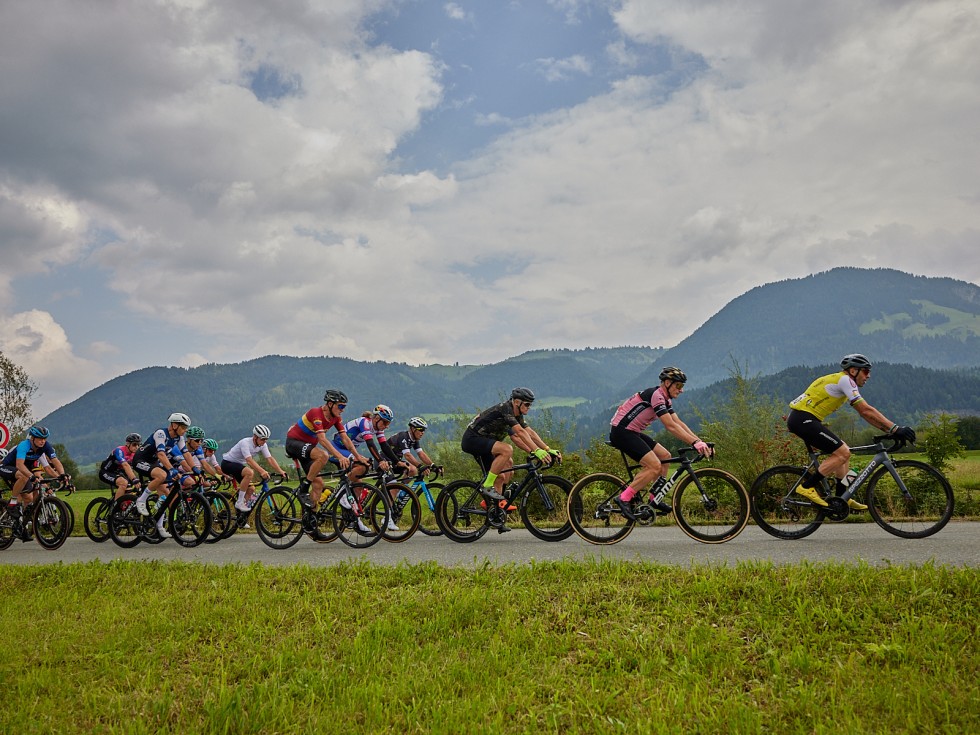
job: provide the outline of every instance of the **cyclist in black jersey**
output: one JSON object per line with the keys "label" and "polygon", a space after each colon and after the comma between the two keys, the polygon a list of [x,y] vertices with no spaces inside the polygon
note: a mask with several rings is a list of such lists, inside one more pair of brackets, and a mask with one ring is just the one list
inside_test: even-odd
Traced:
{"label": "cyclist in black jersey", "polygon": [[397,433],[389,438],[387,443],[400,458],[397,464],[405,473],[408,477],[415,477],[421,470],[425,475],[428,471],[427,467],[433,464],[432,460],[421,447],[421,440],[424,433],[428,429],[427,423],[423,418],[416,416],[409,420],[407,430]]}
{"label": "cyclist in black jersey", "polygon": [[503,440],[509,436],[513,445],[535,456],[547,466],[561,457],[560,452],[551,449],[526,422],[525,418],[534,400],[534,394],[529,388],[519,387],[512,391],[510,399],[484,410],[469,423],[462,437],[461,446],[464,452],[473,455],[483,471],[487,473],[481,492],[485,499],[513,511],[502,492],[505,478],[503,474],[513,466],[513,447]]}

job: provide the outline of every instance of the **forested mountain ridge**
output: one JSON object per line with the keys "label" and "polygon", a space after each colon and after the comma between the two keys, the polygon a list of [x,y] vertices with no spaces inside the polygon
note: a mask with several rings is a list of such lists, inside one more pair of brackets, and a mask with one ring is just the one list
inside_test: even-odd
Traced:
{"label": "forested mountain ridge", "polygon": [[[677,346],[667,350],[661,361],[683,367],[688,373],[691,387],[703,387],[728,377],[734,359],[751,373],[774,374],[793,365],[825,365],[830,357],[855,352],[865,353],[875,362],[904,363],[915,366],[945,368],[980,366],[980,287],[956,279],[916,276],[889,269],[838,268],[818,274],[759,286],[734,299]],[[638,380],[649,385],[656,378],[659,368],[652,365]]]}
{"label": "forested mountain ridge", "polygon": [[490,365],[422,365],[359,361],[338,357],[305,358],[269,356],[237,364],[210,364],[191,369],[150,367],[114,379],[42,419],[81,465],[99,460],[131,430],[145,434],[158,427],[172,410],[185,411],[225,448],[262,421],[280,437],[304,410],[318,403],[326,387],[342,387],[350,397],[349,419],[383,401],[396,411],[396,426],[412,415],[431,417],[460,411],[470,413],[502,398],[516,385],[528,385],[557,416],[574,420],[579,437],[605,433],[610,407],[634,391],[656,384],[659,371],[667,363],[683,367],[691,381],[678,406],[687,420],[692,406],[708,406],[736,364],[744,375],[767,375],[761,384],[787,402],[844,354],[857,351],[867,354],[877,366],[866,391],[869,401],[897,420],[909,421],[927,411],[948,410],[980,413],[980,287],[954,279],[918,277],[890,270],[839,268],[818,275],[760,286],[733,300],[686,339],[671,349],[640,347],[536,350]]}

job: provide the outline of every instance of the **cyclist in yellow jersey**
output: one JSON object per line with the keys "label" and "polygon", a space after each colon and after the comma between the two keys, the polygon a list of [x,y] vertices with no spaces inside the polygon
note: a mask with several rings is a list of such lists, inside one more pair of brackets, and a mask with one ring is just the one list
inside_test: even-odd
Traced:
{"label": "cyclist in yellow jersey", "polygon": [[[872,364],[863,354],[849,354],[841,360],[842,371],[823,376],[814,381],[804,392],[789,404],[791,410],[787,420],[787,428],[811,447],[828,454],[815,472],[807,475],[796,492],[816,504],[824,507],[828,505],[815,488],[824,477],[835,477],[838,481],[838,494],[845,489],[839,483],[849,471],[850,448],[822,422],[847,401],[864,420],[873,426],[908,442],[915,442],[915,431],[909,426],[900,426],[886,418],[883,414],[865,401],[859,392],[870,376]],[[847,502],[853,510],[866,510],[867,506],[852,498]]]}

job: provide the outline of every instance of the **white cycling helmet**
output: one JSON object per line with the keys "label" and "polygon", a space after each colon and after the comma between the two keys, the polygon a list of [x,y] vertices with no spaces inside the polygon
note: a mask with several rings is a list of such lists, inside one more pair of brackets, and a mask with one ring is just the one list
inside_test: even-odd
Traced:
{"label": "white cycling helmet", "polygon": [[190,427],[191,423],[190,419],[187,414],[179,412],[175,412],[170,415],[169,420],[168,418],[169,423],[175,423]]}
{"label": "white cycling helmet", "polygon": [[7,456],[8,452],[8,450],[4,448],[0,448],[0,461],[1,461]]}
{"label": "white cycling helmet", "polygon": [[253,429],[253,436],[264,439],[269,439],[271,436],[271,432],[268,426],[261,424],[257,424]]}

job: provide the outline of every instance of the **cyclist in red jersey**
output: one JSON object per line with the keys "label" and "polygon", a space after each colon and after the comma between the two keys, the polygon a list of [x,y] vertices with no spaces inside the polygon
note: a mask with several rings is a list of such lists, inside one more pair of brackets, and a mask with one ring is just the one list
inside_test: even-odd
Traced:
{"label": "cyclist in red jersey", "polygon": [[326,433],[331,427],[336,428],[342,442],[353,455],[356,451],[345,430],[342,414],[347,404],[347,396],[341,391],[329,388],[324,394],[324,405],[310,409],[287,432],[285,446],[286,456],[298,460],[306,476],[301,478],[297,493],[300,502],[307,507],[313,507],[318,503],[322,493],[323,481],[317,476],[330,458],[334,458],[341,469],[347,469],[351,462],[327,438]]}
{"label": "cyclist in red jersey", "polygon": [[643,432],[653,421],[660,419],[667,431],[680,440],[690,444],[701,454],[711,456],[712,450],[675,414],[671,402],[682,393],[687,379],[686,373],[675,367],[665,367],[660,374],[660,387],[647,389],[632,395],[618,408],[611,421],[610,444],[641,465],[629,486],[624,489],[617,499],[617,503],[623,515],[632,520],[636,520],[630,505],[636,495],[656,479],[658,483],[651,488],[651,502],[656,510],[665,514],[670,513],[672,508],[664,502],[656,503],[653,495],[666,480],[667,468],[661,461],[670,458],[670,451]]}

